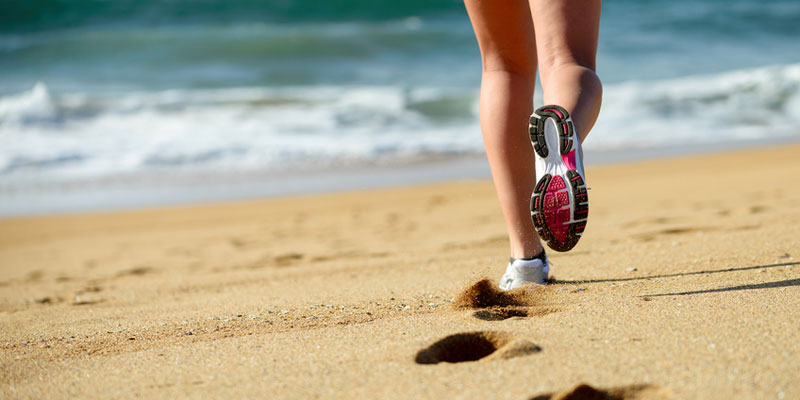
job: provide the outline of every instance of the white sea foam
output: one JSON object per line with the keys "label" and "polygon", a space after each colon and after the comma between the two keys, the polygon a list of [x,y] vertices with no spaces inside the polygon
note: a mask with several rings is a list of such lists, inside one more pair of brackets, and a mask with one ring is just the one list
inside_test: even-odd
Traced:
{"label": "white sea foam", "polygon": [[650,82],[630,82],[613,85],[605,89],[601,116],[587,141],[587,148],[594,149],[723,142],[750,139],[797,136],[800,132],[800,64],[728,72],[715,75],[697,76]]}
{"label": "white sea foam", "polygon": [[[477,90],[428,87],[414,88],[383,86],[248,88],[112,93],[50,93],[43,82],[28,91],[0,98],[0,181],[32,176],[63,179],[183,170],[252,171],[329,167],[341,164],[411,159],[422,156],[478,153],[483,150],[477,120]],[[630,82],[606,85],[602,115],[586,144],[587,150],[646,147],[797,136],[800,122],[800,64],[795,64],[652,82]]]}
{"label": "white sea foam", "polygon": [[417,103],[415,90],[385,87],[258,89],[232,89],[189,91],[181,90],[153,93],[130,93],[120,96],[76,94],[50,95],[42,83],[29,92],[5,98],[0,103],[0,173],[7,175],[27,171],[49,174],[90,176],[168,168],[275,169],[298,167],[320,167],[335,163],[348,163],[372,160],[380,157],[399,158],[430,154],[464,153],[476,151],[476,130],[471,126],[473,118],[468,108],[457,123],[410,109]]}

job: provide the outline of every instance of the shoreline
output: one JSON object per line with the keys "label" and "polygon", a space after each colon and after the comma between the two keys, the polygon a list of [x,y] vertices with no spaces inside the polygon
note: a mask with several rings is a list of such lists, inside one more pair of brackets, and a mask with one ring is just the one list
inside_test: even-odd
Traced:
{"label": "shoreline", "polygon": [[[322,170],[268,172],[196,173],[172,173],[161,176],[137,176],[122,178],[104,178],[73,182],[39,183],[22,186],[11,184],[0,185],[0,219],[54,215],[120,211],[210,204],[222,202],[243,201],[303,195],[312,195],[436,183],[490,179],[491,175],[485,156],[481,155],[442,157],[409,163],[390,163],[383,165],[361,165]],[[712,154],[749,148],[756,150],[772,146],[800,144],[800,138],[782,138],[774,140],[759,140],[636,149],[588,151],[585,155],[586,164],[591,166],[665,159],[702,154]]]}
{"label": "shoreline", "polygon": [[[592,167],[589,224],[578,246],[568,253],[548,252],[553,283],[543,288],[526,288],[500,303],[492,290],[508,261],[508,237],[491,180],[456,182],[169,208],[0,220],[0,382],[0,398],[120,398],[229,397],[322,398],[477,398],[533,398],[587,384],[627,400],[766,398],[799,398],[800,310],[800,187],[792,184],[800,172],[800,144]],[[437,363],[437,342],[456,357],[469,358],[473,345],[489,342],[493,353],[477,361]]]}

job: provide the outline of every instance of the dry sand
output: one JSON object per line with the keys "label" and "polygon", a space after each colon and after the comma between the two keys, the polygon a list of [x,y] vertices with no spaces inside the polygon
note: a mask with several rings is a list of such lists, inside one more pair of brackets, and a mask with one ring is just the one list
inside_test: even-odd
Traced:
{"label": "dry sand", "polygon": [[490,181],[469,182],[157,210],[3,220],[0,230],[0,398],[166,398],[170,397],[237,398],[548,398],[800,399],[800,145],[648,162],[589,168],[591,216],[585,237],[570,254],[550,253],[556,282],[543,288],[527,288],[505,297],[493,292],[493,285],[475,281],[484,276],[496,281],[504,269],[508,253],[504,226]]}

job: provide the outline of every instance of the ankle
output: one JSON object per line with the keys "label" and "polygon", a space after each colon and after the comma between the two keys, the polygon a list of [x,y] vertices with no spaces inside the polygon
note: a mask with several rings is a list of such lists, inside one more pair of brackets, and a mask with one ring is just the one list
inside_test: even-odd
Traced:
{"label": "ankle", "polygon": [[537,241],[536,243],[533,243],[526,246],[512,246],[511,251],[511,258],[516,259],[529,259],[534,258],[540,255],[544,250],[544,249],[541,243]]}

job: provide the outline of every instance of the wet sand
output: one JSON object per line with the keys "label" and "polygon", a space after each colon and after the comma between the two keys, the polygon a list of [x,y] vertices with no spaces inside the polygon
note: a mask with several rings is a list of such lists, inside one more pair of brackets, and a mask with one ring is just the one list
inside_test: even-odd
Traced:
{"label": "wet sand", "polygon": [[527,288],[503,297],[492,290],[505,267],[508,252],[504,226],[490,181],[464,182],[152,210],[0,220],[0,398],[264,397],[269,398],[626,398],[800,398],[800,178],[800,145],[777,147],[589,168],[590,221],[583,239],[571,253],[551,253],[553,283],[543,288]]}

